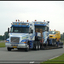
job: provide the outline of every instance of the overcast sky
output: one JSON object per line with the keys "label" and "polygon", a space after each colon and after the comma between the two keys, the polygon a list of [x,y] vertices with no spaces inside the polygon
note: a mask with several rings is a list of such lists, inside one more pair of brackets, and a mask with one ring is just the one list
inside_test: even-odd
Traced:
{"label": "overcast sky", "polygon": [[21,21],[25,21],[25,23],[28,19],[29,21],[30,22],[31,22],[36,19],[36,20],[41,21],[45,20],[46,21],[50,21],[50,24],[49,25],[51,30],[54,30],[55,29],[61,32],[62,34],[64,31],[64,1],[0,1],[0,35],[4,35],[4,32],[7,31],[8,27],[9,27],[11,26],[11,22],[16,21],[14,20],[19,19]]}

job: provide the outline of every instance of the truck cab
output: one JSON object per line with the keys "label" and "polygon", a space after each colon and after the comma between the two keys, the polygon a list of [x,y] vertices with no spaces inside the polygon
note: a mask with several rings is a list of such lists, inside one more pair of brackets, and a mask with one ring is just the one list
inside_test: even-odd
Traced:
{"label": "truck cab", "polygon": [[49,31],[49,38],[56,39],[56,41],[59,41],[61,37],[60,32],[61,31]]}
{"label": "truck cab", "polygon": [[36,40],[40,41],[41,45],[41,48],[43,44],[43,46],[46,45],[44,46],[48,45],[48,41],[47,41],[49,37],[49,21],[45,22],[45,19],[43,23],[43,21],[39,21],[35,20],[36,21],[33,21],[35,29],[35,35],[36,33],[35,38]]}
{"label": "truck cab", "polygon": [[34,27],[33,24],[32,24],[28,22],[12,22],[11,26],[12,27],[8,28],[9,37],[10,38],[6,39],[6,43],[5,44],[7,48],[8,51],[12,51],[10,50],[15,48],[20,49],[25,49],[25,51],[29,50],[29,48],[33,48],[33,44],[32,41],[34,41],[35,37],[34,33],[36,32],[33,31]]}
{"label": "truck cab", "polygon": [[59,44],[61,36],[60,34],[60,31],[53,30],[55,31],[52,30],[52,32],[50,29],[49,34],[49,39],[53,40],[52,41],[51,45],[55,45],[56,46],[58,41]]}

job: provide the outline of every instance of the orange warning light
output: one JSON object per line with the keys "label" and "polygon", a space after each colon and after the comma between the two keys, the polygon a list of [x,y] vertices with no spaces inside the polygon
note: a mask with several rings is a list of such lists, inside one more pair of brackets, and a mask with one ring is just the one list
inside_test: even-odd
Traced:
{"label": "orange warning light", "polygon": [[36,20],[35,19],[35,21],[36,21]]}
{"label": "orange warning light", "polygon": [[54,31],[56,31],[55,28]]}
{"label": "orange warning light", "polygon": [[44,21],[45,23],[45,20]]}
{"label": "orange warning light", "polygon": [[17,20],[16,21],[17,23]]}
{"label": "orange warning light", "polygon": [[27,21],[28,23],[28,20]]}

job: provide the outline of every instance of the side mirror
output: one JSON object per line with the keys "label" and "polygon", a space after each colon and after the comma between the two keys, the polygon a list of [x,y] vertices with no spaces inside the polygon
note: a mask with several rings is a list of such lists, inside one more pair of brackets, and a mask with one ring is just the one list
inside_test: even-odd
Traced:
{"label": "side mirror", "polygon": [[9,27],[8,29],[8,34],[9,32]]}

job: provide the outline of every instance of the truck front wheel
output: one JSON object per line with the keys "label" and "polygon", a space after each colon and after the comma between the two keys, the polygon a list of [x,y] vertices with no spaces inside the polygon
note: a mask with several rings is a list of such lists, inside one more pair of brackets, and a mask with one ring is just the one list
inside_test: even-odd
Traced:
{"label": "truck front wheel", "polygon": [[8,47],[7,50],[10,51],[11,51],[11,48]]}

